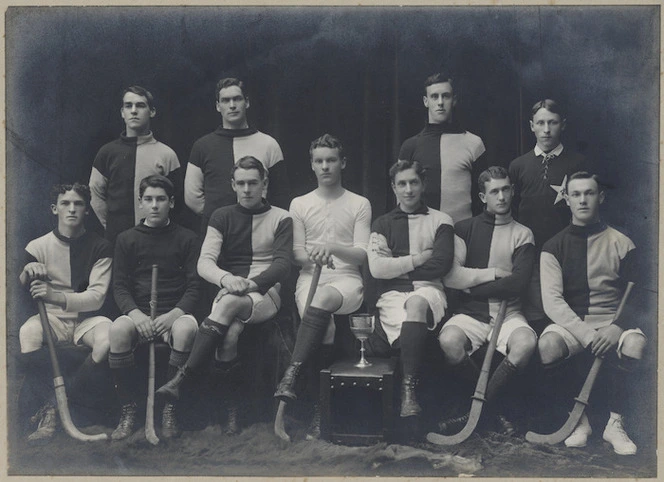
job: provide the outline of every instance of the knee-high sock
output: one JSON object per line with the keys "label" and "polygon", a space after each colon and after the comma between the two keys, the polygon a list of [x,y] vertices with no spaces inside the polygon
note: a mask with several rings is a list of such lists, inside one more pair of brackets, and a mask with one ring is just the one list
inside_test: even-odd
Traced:
{"label": "knee-high sock", "polygon": [[499,395],[507,384],[518,372],[518,368],[505,357],[495,370],[490,379],[485,394],[486,401],[495,400],[495,397]]}
{"label": "knee-high sock", "polygon": [[458,364],[452,367],[451,368],[452,372],[458,377],[464,381],[474,385],[476,383],[480,373],[480,369],[476,364],[469,356],[465,356],[463,360]]}
{"label": "knee-high sock", "polygon": [[428,329],[425,323],[406,321],[402,325],[400,333],[400,342],[401,352],[400,357],[403,376],[417,376],[423,356],[426,337]]}
{"label": "knee-high sock", "polygon": [[303,316],[297,335],[291,362],[304,362],[309,359],[312,353],[320,347],[329,322],[331,313],[321,309],[310,306]]}
{"label": "knee-high sock", "polygon": [[113,374],[114,383],[121,405],[125,405],[129,403],[136,402],[137,380],[136,365],[133,351],[128,352],[118,353],[111,352],[109,355],[109,365]]}
{"label": "knee-high sock", "polygon": [[91,383],[95,383],[95,376],[106,363],[109,363],[105,360],[98,363],[94,362],[91,354],[89,354],[73,375],[70,385],[70,391],[69,398],[75,398],[81,396],[87,388],[85,387]]}
{"label": "knee-high sock", "polygon": [[630,397],[629,383],[634,371],[638,368],[639,360],[623,356],[623,358],[612,363],[607,364],[608,397],[608,409],[612,412],[621,414],[625,414],[627,410]]}
{"label": "knee-high sock", "polygon": [[186,363],[186,367],[190,370],[195,372],[198,371],[210,361],[217,347],[223,340],[228,330],[228,326],[222,325],[206,317],[196,334],[192,350]]}
{"label": "knee-high sock", "polygon": [[53,382],[53,374],[48,349],[42,349],[20,354],[20,365],[26,376],[35,380],[36,395],[41,406],[47,403],[55,404],[55,398]]}
{"label": "knee-high sock", "polygon": [[178,369],[184,365],[189,358],[190,352],[184,352],[173,349],[171,349],[169,358],[168,371],[167,376],[168,380],[172,379],[175,375]]}

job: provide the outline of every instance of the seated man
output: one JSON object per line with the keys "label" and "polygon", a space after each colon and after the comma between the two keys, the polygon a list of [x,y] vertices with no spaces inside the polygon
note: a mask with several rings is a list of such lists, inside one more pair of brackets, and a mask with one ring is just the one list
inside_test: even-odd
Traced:
{"label": "seated man", "polygon": [[[302,267],[296,286],[296,301],[301,320],[290,364],[277,388],[274,396],[284,402],[296,400],[295,385],[303,364],[313,356],[317,369],[323,369],[331,363],[335,329],[331,314],[348,314],[357,310],[363,302],[363,282],[359,267],[366,261],[366,249],[369,237],[371,217],[371,205],[367,199],[345,189],[342,185],[342,172],[346,164],[341,141],[328,133],[310,143],[311,166],[316,176],[318,185],[317,189],[292,201],[290,211],[293,218],[293,246],[295,262]],[[322,266],[322,272],[315,295],[307,311],[305,307],[315,265]],[[318,404],[314,413],[314,422],[310,428],[308,438],[318,438],[320,431]]]}
{"label": "seated man", "polygon": [[[111,247],[109,243],[94,233],[86,231],[84,224],[90,205],[90,192],[88,186],[75,183],[71,185],[57,185],[53,187],[51,210],[57,218],[57,228],[51,232],[30,242],[26,248],[27,262],[19,278],[23,285],[29,284],[30,292],[33,298],[44,302],[55,342],[67,342],[92,348],[92,352],[77,371],[72,384],[72,392],[84,387],[96,371],[97,365],[106,361],[109,348],[109,330],[111,321],[106,317],[93,315],[103,304],[111,281]],[[19,334],[22,362],[31,370],[31,374],[53,373],[48,367],[42,366],[37,351],[43,346],[43,330],[39,315],[33,315],[21,326]],[[44,405],[38,414],[39,424],[37,430],[28,437],[30,442],[44,441],[52,438],[56,427],[54,391],[41,400]]]}
{"label": "seated man", "polygon": [[[501,167],[492,166],[480,174],[478,181],[480,199],[486,206],[482,214],[457,223],[455,230],[460,241],[454,257],[464,265],[455,265],[443,281],[447,287],[463,290],[456,313],[443,327],[439,335],[439,343],[446,361],[458,376],[474,384],[481,372],[470,356],[491,338],[494,322],[502,300],[508,301],[505,317],[498,336],[496,350],[505,356],[490,378],[485,395],[487,402],[493,402],[510,380],[525,368],[536,348],[537,337],[521,312],[521,297],[529,282],[535,253],[534,240],[531,230],[515,221],[511,216],[510,208],[513,190],[507,171]],[[469,419],[467,413],[460,417],[440,422],[439,429],[446,433],[457,433]],[[506,433],[514,432],[514,427],[500,414],[497,419]]]}
{"label": "seated man", "polygon": [[421,411],[415,392],[428,328],[433,329],[445,315],[446,299],[441,278],[450,270],[454,255],[454,231],[451,217],[425,205],[422,198],[425,187],[425,174],[419,161],[399,161],[390,168],[391,185],[399,204],[393,211],[378,218],[373,225],[368,256],[371,275],[378,280],[377,292],[379,296],[376,306],[379,311],[381,329],[374,333],[367,342],[369,355],[388,356],[393,347],[399,346],[402,375],[400,417],[418,416]]}
{"label": "seated man", "polygon": [[[570,176],[566,188],[566,201],[572,211],[572,223],[544,244],[541,259],[542,300],[546,314],[554,323],[545,328],[539,340],[539,353],[545,369],[554,368],[563,361],[589,348],[594,356],[607,357],[610,380],[609,401],[610,417],[602,437],[611,444],[618,455],[635,455],[637,448],[624,431],[622,418],[627,400],[626,382],[643,355],[646,339],[633,316],[624,316],[612,323],[627,281],[632,280],[635,246],[629,238],[602,222],[599,215],[599,205],[603,202],[605,194],[595,176],[582,171]],[[592,430],[585,412],[576,429],[565,441],[567,447],[584,447]],[[557,387],[548,386],[546,390],[556,390]]]}
{"label": "seated man", "polygon": [[[281,306],[280,289],[289,276],[292,259],[292,221],[288,211],[269,205],[262,195],[268,184],[267,171],[261,162],[252,156],[245,156],[236,163],[231,172],[231,185],[237,196],[237,204],[219,208],[211,215],[198,263],[198,271],[205,280],[221,288],[212,306],[211,312],[203,322],[196,336],[193,349],[186,363],[170,381],[158,390],[157,394],[171,400],[179,399],[179,386],[190,373],[200,372],[212,358],[216,349],[215,372],[223,378],[239,369],[237,342],[245,324],[262,323],[275,316]],[[229,412],[229,433],[237,432],[236,404],[242,401],[237,399],[237,376],[222,388],[232,396]]]}
{"label": "seated man", "polygon": [[[200,297],[201,282],[196,272],[199,244],[195,233],[172,222],[168,216],[174,206],[174,186],[168,178],[160,175],[151,175],[141,180],[139,188],[139,202],[146,216],[138,225],[120,234],[116,239],[115,258],[120,261],[114,265],[113,278],[114,295],[118,307],[124,314],[115,320],[111,327],[109,363],[122,407],[121,420],[111,436],[114,441],[124,439],[132,433],[135,425],[137,405],[137,369],[134,357],[134,351],[138,344],[161,338],[169,343],[171,348],[168,371],[171,377],[187,359],[198,327],[196,319],[191,315]],[[166,403],[162,413],[162,436],[167,439],[178,435],[174,403]],[[152,267],[155,263],[158,267],[156,319],[150,320],[150,310]]]}

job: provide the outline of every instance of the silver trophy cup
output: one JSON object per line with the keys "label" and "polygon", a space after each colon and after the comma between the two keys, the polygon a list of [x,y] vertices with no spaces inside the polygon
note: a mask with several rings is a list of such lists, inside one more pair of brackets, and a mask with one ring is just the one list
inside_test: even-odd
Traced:
{"label": "silver trophy cup", "polygon": [[359,361],[355,366],[361,368],[373,365],[365,359],[365,352],[364,341],[374,332],[375,316],[370,314],[354,314],[349,317],[351,330],[354,335],[361,343],[361,350],[360,348],[361,357]]}

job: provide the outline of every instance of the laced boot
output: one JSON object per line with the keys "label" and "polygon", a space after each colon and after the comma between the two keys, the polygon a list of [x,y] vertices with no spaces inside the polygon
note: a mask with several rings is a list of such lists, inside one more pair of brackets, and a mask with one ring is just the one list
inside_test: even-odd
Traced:
{"label": "laced boot", "polygon": [[45,404],[30,420],[31,424],[36,424],[38,421],[38,428],[28,436],[28,441],[31,443],[44,443],[49,441],[54,435],[57,423],[57,418],[54,406],[50,404]]}
{"label": "laced boot", "polygon": [[296,400],[297,396],[295,392],[295,386],[302,367],[302,362],[292,362],[286,370],[283,377],[280,382],[274,395],[274,397],[286,402]]}
{"label": "laced boot", "polygon": [[168,400],[179,400],[179,389],[181,384],[187,376],[189,371],[186,365],[179,368],[174,377],[156,391],[156,395]]}
{"label": "laced boot", "polygon": [[111,435],[111,440],[121,440],[127,438],[133,431],[136,423],[137,407],[136,402],[131,402],[122,406],[121,413],[121,417],[118,425]]}
{"label": "laced boot", "polygon": [[401,406],[400,417],[405,417],[416,416],[420,414],[422,410],[416,398],[416,387],[418,383],[418,379],[414,376],[408,375],[403,377],[401,388]]}
{"label": "laced boot", "polygon": [[180,434],[179,428],[177,423],[175,403],[167,402],[164,407],[162,413],[162,422],[161,429],[163,438],[167,438],[166,439],[178,437]]}
{"label": "laced boot", "polygon": [[239,417],[239,408],[237,402],[234,400],[229,400],[226,405],[227,405],[227,424],[225,432],[226,435],[238,435],[241,431]]}
{"label": "laced boot", "polygon": [[445,435],[452,435],[460,432],[467,423],[469,419],[469,413],[467,412],[460,416],[443,420],[438,423],[438,428],[439,432]]}
{"label": "laced boot", "polygon": [[567,447],[576,448],[581,448],[586,446],[588,438],[592,433],[592,429],[587,416],[584,411],[579,422],[572,433],[564,442]]}
{"label": "laced boot", "polygon": [[314,411],[312,420],[307,430],[306,436],[306,440],[316,440],[320,439],[321,435],[321,416],[320,407],[318,403],[314,403]]}
{"label": "laced boot", "polygon": [[615,453],[621,455],[634,455],[637,451],[637,447],[624,430],[622,415],[612,413],[603,433],[603,439],[612,445]]}
{"label": "laced boot", "polygon": [[498,414],[495,416],[495,420],[501,434],[509,436],[515,434],[516,428],[514,424],[507,417],[502,414]]}

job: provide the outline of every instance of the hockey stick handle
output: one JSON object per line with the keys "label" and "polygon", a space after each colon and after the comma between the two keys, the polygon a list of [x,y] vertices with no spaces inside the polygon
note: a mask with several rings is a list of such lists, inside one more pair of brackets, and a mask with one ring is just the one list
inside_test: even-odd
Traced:
{"label": "hockey stick handle", "polygon": [[42,327],[49,351],[54,375],[54,379],[60,378],[62,377],[56,353],[55,347],[45,306],[44,301],[40,299],[37,299],[37,305]]}
{"label": "hockey stick handle", "polygon": [[306,301],[304,311],[305,314],[311,303],[315,294],[318,285],[322,270],[322,266],[316,263],[313,274],[310,287]]}
{"label": "hockey stick handle", "polygon": [[[154,445],[158,444],[159,440],[154,429],[154,413],[155,391],[155,355],[154,338],[149,342],[149,360],[148,383],[148,388],[146,410],[146,416],[145,431],[147,440]],[[157,309],[157,289],[158,265],[154,264],[152,267],[150,305],[150,317],[153,322],[156,317]]]}
{"label": "hockey stick handle", "polygon": [[484,359],[480,374],[477,383],[475,392],[473,398],[484,400],[485,391],[488,383],[489,375],[493,357],[496,349],[498,337],[506,314],[508,300],[502,300],[494,324],[492,333]]}

